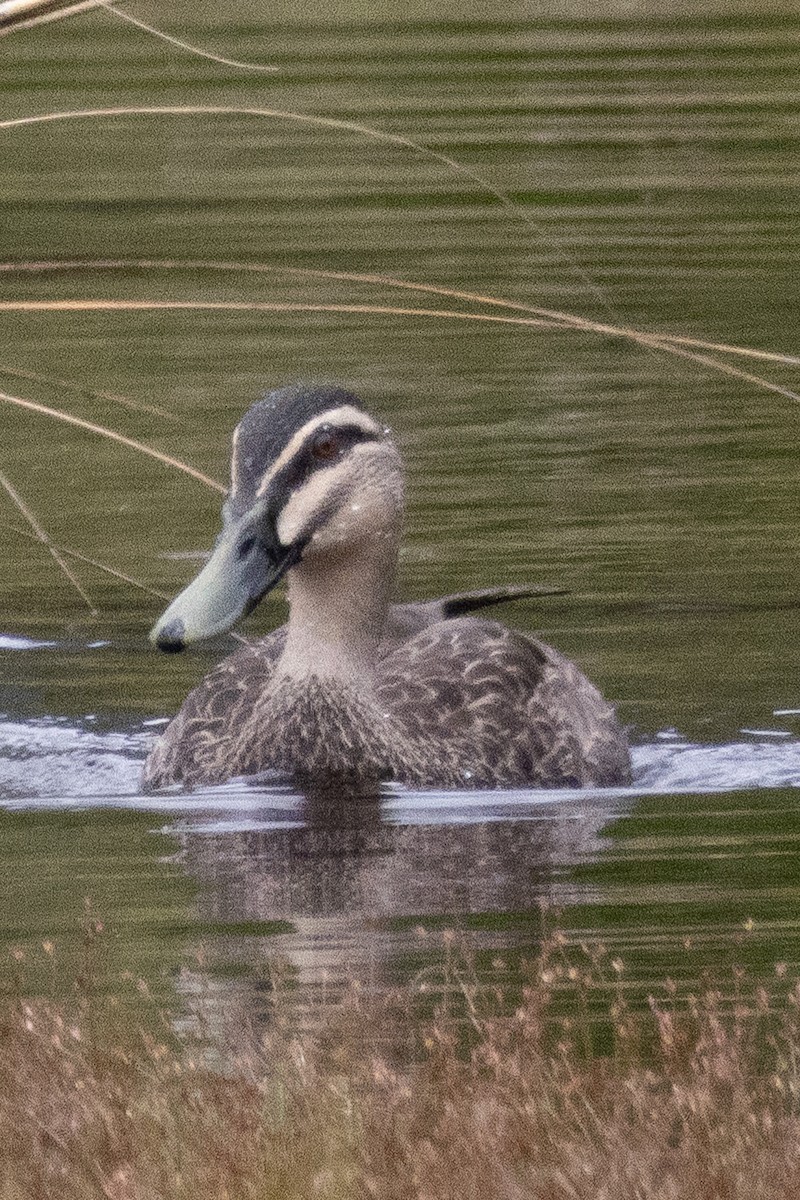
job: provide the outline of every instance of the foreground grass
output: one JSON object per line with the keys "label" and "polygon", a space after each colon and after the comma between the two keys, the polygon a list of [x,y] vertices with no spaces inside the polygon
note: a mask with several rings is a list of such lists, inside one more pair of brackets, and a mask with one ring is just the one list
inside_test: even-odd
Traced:
{"label": "foreground grass", "polygon": [[744,998],[740,979],[731,998],[712,988],[675,1011],[653,999],[644,1011],[629,1011],[620,988],[604,1015],[610,1054],[591,1053],[584,1020],[558,1017],[566,987],[576,987],[569,1011],[581,1013],[580,993],[590,976],[545,955],[531,968],[531,979],[515,1012],[482,1014],[468,976],[463,975],[458,1016],[440,1011],[420,1025],[409,1020],[408,1002],[364,1000],[355,990],[319,1035],[297,1037],[289,1016],[278,1014],[258,1053],[225,1074],[208,1068],[196,1046],[176,1043],[165,1024],[163,1039],[139,1025],[117,1004],[80,987],[70,1005],[9,997],[0,1016],[0,1195],[4,1199],[109,1197],[118,1200],[193,1198],[423,1197],[429,1200],[508,1198],[576,1199],[774,1198],[800,1195],[800,985],[778,977],[780,1003],[755,984]]}

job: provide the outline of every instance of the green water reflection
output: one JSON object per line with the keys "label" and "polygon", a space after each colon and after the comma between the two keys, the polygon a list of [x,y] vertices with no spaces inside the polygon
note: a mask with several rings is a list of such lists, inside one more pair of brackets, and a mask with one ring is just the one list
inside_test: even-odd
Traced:
{"label": "green water reflection", "polygon": [[[449,956],[485,990],[501,987],[509,1003],[519,992],[542,941],[558,930],[565,938],[562,961],[584,965],[601,950],[604,971],[592,982],[592,1001],[601,1006],[621,987],[635,1005],[670,986],[680,1000],[711,979],[732,996],[739,968],[777,994],[784,985],[775,965],[791,976],[800,969],[798,802],[794,789],[775,789],[702,796],[592,797],[537,805],[521,820],[484,819],[470,822],[383,820],[378,809],[360,806],[334,821],[318,816],[304,825],[236,829],[186,816],[160,828],[152,813],[3,814],[1,940],[8,980],[21,976],[27,989],[70,994],[87,967],[86,917],[102,920],[107,931],[92,952],[93,987],[131,995],[139,978],[161,1002],[170,1002],[176,989],[186,1018],[228,1045],[257,1034],[270,1023],[276,978],[304,1021],[315,1022],[354,983],[377,992],[424,981],[427,1002],[443,997],[453,985],[443,967]],[[619,976],[608,965],[615,958],[621,963]]]}
{"label": "green water reflection", "polygon": [[[105,991],[134,991],[136,980],[145,979],[158,999],[172,998],[171,976],[185,958],[187,938],[194,935],[193,901],[197,889],[174,860],[175,840],[158,833],[151,815],[83,811],[65,814],[0,812],[2,847],[2,886],[0,890],[0,934],[5,962],[2,972],[7,984],[13,969],[30,989],[70,994],[91,960],[92,987]],[[101,939],[91,937],[90,927],[99,920],[105,928]],[[43,944],[52,943],[52,952],[43,951]]]}

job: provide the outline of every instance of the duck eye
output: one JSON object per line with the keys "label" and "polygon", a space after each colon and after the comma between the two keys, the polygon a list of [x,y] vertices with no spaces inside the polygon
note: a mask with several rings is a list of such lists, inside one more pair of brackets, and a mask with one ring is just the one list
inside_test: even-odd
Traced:
{"label": "duck eye", "polygon": [[315,460],[321,462],[328,462],[333,460],[339,456],[340,450],[340,444],[338,439],[332,434],[323,434],[313,442],[311,449],[312,456]]}

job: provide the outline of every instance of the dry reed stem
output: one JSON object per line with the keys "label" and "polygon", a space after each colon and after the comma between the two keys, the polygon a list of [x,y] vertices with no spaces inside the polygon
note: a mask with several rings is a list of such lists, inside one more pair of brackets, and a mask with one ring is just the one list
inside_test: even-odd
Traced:
{"label": "dry reed stem", "polygon": [[219,493],[225,494],[227,489],[220,483],[181,460],[166,454],[145,443],[121,434],[104,426],[83,419],[61,410],[37,402],[0,392],[0,402],[8,403],[52,418],[107,438],[156,460],[167,466],[181,471]]}
{"label": "dry reed stem", "polygon": [[[575,314],[533,306],[496,297],[399,279],[389,276],[331,271],[264,264],[231,263],[202,260],[131,260],[82,260],[62,262],[1,263],[0,272],[23,271],[47,271],[67,269],[204,269],[261,272],[270,271],[302,276],[378,284],[446,296],[533,314],[542,319],[501,318],[442,310],[408,309],[386,306],[314,306],[311,311],[337,311],[400,315],[414,315],[526,325],[544,328],[570,328],[630,339],[649,349],[669,353],[778,394],[794,402],[800,402],[800,395],[789,388],[731,366],[696,350],[708,350],[793,365],[800,365],[800,357],[726,343],[716,343],[680,335],[652,334],[635,329],[596,322]],[[310,311],[306,306],[285,304],[274,311]],[[27,306],[58,304],[74,305],[75,301],[59,302],[18,302]],[[16,302],[0,302],[0,309],[13,307]],[[130,302],[102,302],[124,307]],[[183,302],[183,307],[190,307],[197,302]]]}
{"label": "dry reed stem", "polygon": [[509,197],[464,164],[403,135],[382,130],[364,123],[288,110],[243,106],[211,105],[138,105],[53,111],[0,121],[0,129],[9,129],[55,122],[129,116],[249,116],[294,122],[354,133],[376,140],[410,149],[422,156],[446,166],[479,186],[526,224],[536,224],[512,202]]}
{"label": "dry reed stem", "polygon": [[[537,222],[482,175],[457,160],[403,135],[388,132],[363,123],[286,110],[238,106],[159,105],[155,106],[134,106],[52,111],[47,113],[0,121],[0,130],[57,121],[92,119],[134,115],[242,115],[291,121],[347,131],[407,148],[444,166],[481,187],[515,217],[530,227],[537,227]],[[646,334],[626,327],[591,321],[563,312],[536,308],[530,310],[543,317],[610,335],[627,337],[652,350],[669,352],[774,392],[799,403],[800,397],[789,389],[731,367],[705,355],[696,355],[685,347],[693,345],[705,349],[767,357],[772,356],[745,348],[710,343],[688,338]],[[558,253],[609,311],[611,305],[593,280],[557,246]],[[507,303],[483,297],[483,303]],[[781,361],[797,361],[783,355]],[[101,0],[104,7],[111,8],[107,0]],[[439,289],[440,294],[446,294],[446,289]]]}
{"label": "dry reed stem", "polygon": [[[163,601],[171,599],[171,594],[153,587],[130,575],[99,560],[71,548],[55,545],[56,550],[61,554],[85,563],[135,588]],[[36,535],[10,522],[0,522],[2,526],[24,537],[34,540],[39,540]],[[245,645],[251,644],[251,639],[235,631],[228,631],[226,636],[239,643]]]}
{"label": "dry reed stem", "polygon": [[[163,310],[210,311],[297,312],[408,316],[506,324],[525,327],[557,328],[557,313],[549,317],[516,317],[448,310],[360,304],[330,304],[295,302],[237,302],[158,300],[89,299],[0,301],[0,312],[117,311],[156,311]],[[740,369],[703,353],[688,349],[685,345],[666,344],[660,336],[587,322],[577,328],[632,338],[640,344],[654,350],[663,351],[775,393],[796,403],[800,403],[800,394],[786,387]]]}
{"label": "dry reed stem", "polygon": [[0,484],[29,524],[37,540],[44,545],[58,566],[86,604],[92,616],[99,615],[98,610],[95,606],[75,575],[30,508],[10,481],[4,474],[0,471]]}
{"label": "dry reed stem", "polygon": [[71,3],[67,0],[8,0],[0,5],[0,35],[75,15],[99,7],[145,32],[169,44],[202,58],[208,59],[222,65],[247,70],[274,73],[280,69],[275,66],[251,63],[227,58],[188,43],[153,26],[117,8],[108,0],[81,0],[77,3]]}
{"label": "dry reed stem", "polygon": [[110,393],[89,388],[74,381],[10,366],[6,364],[0,364],[0,374],[53,386],[65,391],[68,391],[91,398],[118,404],[133,411],[147,412],[168,420],[177,421],[176,415],[158,406],[134,400],[116,393]]}
{"label": "dry reed stem", "polygon": [[[364,123],[280,109],[238,106],[180,105],[171,106],[157,105],[56,111],[0,121],[0,130],[58,121],[146,115],[234,115],[283,120],[340,130],[409,149],[423,157],[446,167],[478,187],[497,201],[507,213],[531,229],[539,229],[539,223],[480,173],[451,157],[403,135],[382,130]],[[607,297],[594,281],[551,237],[551,244],[556,254],[609,312],[614,313]]]}
{"label": "dry reed stem", "polygon": [[0,273],[28,272],[32,273],[83,270],[204,270],[249,273],[271,273],[378,285],[427,293],[504,308],[545,318],[554,325],[563,325],[583,331],[634,339],[643,338],[654,339],[666,345],[673,344],[704,350],[737,355],[800,367],[800,357],[783,353],[727,343],[713,342],[681,335],[655,333],[597,322],[580,315],[561,310],[551,310],[496,296],[403,279],[379,273],[362,273],[299,267],[282,264],[186,259],[118,259],[30,261],[0,262]]}
{"label": "dry reed stem", "polygon": [[240,69],[273,73],[278,72],[279,68],[273,66],[234,60],[218,55],[186,42],[155,27],[117,8],[108,0],[95,0],[105,10],[117,17],[171,45],[195,55],[215,62],[219,64]]}
{"label": "dry reed stem", "polygon": [[157,311],[161,310],[271,312],[329,312],[333,313],[441,318],[551,328],[559,327],[555,321],[528,317],[511,317],[442,309],[409,308],[385,305],[266,301],[222,301],[84,298],[80,299],[0,301],[0,312],[119,311]]}
{"label": "dry reed stem", "polygon": [[[56,549],[63,555],[85,563],[146,593],[162,600],[170,599],[170,594],[154,588],[108,564],[68,547],[57,545]],[[10,522],[2,522],[3,526],[18,534],[31,540],[39,540],[34,533]]]}
{"label": "dry reed stem", "polygon": [[80,0],[76,3],[71,3],[67,0],[6,0],[0,7],[0,36],[19,30],[50,22],[97,7],[101,4],[104,0]]}

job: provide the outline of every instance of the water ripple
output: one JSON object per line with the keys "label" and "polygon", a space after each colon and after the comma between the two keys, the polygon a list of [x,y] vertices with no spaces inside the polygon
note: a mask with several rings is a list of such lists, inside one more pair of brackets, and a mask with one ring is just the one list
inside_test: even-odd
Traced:
{"label": "water ripple", "polygon": [[[147,797],[139,793],[140,768],[153,738],[152,722],[144,722],[133,730],[104,731],[91,728],[91,718],[80,724],[54,718],[20,721],[0,718],[0,804],[7,807],[120,806],[174,813],[208,813],[217,822],[226,814],[236,822],[254,822],[256,811],[262,824],[296,819],[297,798],[286,785],[258,785],[240,781],[187,794],[176,792]],[[773,737],[771,730],[753,731],[745,740],[705,745],[684,741],[667,729],[653,741],[633,747],[634,785],[629,789],[613,789],[612,793],[630,797],[643,794],[697,793],[800,786],[800,737]],[[473,792],[415,791],[392,787],[386,791],[385,814],[391,820],[469,821],[491,819],[517,819],[540,806],[595,793],[574,790]],[[599,793],[609,798],[611,789]]]}

